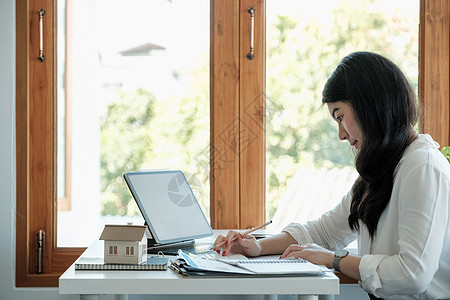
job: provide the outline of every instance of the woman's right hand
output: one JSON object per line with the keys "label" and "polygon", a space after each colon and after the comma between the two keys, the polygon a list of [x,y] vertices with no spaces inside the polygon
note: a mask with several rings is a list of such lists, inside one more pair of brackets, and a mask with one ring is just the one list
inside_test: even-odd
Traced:
{"label": "woman's right hand", "polygon": [[217,245],[223,242],[225,243],[219,248],[214,250],[220,254],[220,249],[223,256],[225,256],[228,254],[240,254],[251,257],[255,257],[260,255],[262,249],[260,244],[254,236],[250,235],[242,236],[239,232],[231,230],[226,236],[220,235],[216,238],[214,245]]}

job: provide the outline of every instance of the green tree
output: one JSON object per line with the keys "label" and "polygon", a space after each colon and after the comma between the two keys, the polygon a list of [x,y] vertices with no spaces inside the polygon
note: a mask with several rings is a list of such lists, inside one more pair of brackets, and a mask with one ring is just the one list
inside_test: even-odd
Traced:
{"label": "green tree", "polygon": [[125,216],[128,212],[128,204],[132,198],[122,177],[123,173],[139,169],[142,165],[146,156],[151,156],[153,142],[150,135],[152,128],[151,121],[154,116],[154,108],[155,98],[150,92],[142,89],[140,89],[128,94],[122,93],[119,100],[108,105],[106,114],[101,120],[101,145],[100,149],[101,177],[101,191],[102,215],[110,214],[113,215],[119,214]]}
{"label": "green tree", "polygon": [[[268,115],[266,128],[267,146],[267,156],[268,217],[273,216],[281,195],[287,188],[286,184],[299,167],[316,168],[340,168],[353,165],[354,156],[348,144],[338,140],[336,123],[330,119],[326,107],[321,108],[321,92],[327,77],[342,57],[351,52],[361,50],[374,51],[391,58],[406,72],[413,86],[417,89],[417,33],[409,28],[410,24],[400,11],[388,18],[385,14],[373,9],[374,0],[343,0],[324,17],[325,10],[319,15],[311,17],[306,9],[302,17],[309,19],[306,25],[289,16],[278,16],[276,23],[267,25],[267,89],[266,102]],[[163,99],[155,99],[150,91],[139,89],[132,93],[121,95],[120,100],[109,105],[101,124],[101,177],[103,214],[128,214],[131,197],[122,178],[123,172],[143,168],[181,168],[192,181],[191,185],[198,188],[197,197],[205,212],[209,213],[209,64],[202,64],[196,69],[180,74],[191,82],[186,96]]]}
{"label": "green tree", "polygon": [[181,169],[185,174],[205,214],[209,215],[209,140],[210,136],[209,127],[209,64],[205,63],[193,69],[181,74],[185,82],[189,81],[190,85],[185,95],[159,100],[155,112],[155,116],[152,121],[153,127],[158,129],[152,132],[152,139],[158,142],[153,145],[153,151],[148,153],[142,166],[146,168],[162,168]]}
{"label": "green tree", "polygon": [[[400,14],[389,20],[385,14],[372,8],[375,0],[342,0],[331,12],[329,19],[321,14],[317,16],[307,16],[307,11],[302,17],[310,19],[305,26],[288,16],[278,16],[277,22],[268,28],[269,35],[267,43],[267,103],[269,112],[267,130],[267,162],[268,212],[269,218],[275,213],[279,199],[288,181],[299,167],[314,168],[341,168],[347,166],[353,166],[354,156],[348,144],[338,140],[336,123],[329,117],[326,107],[321,108],[321,92],[327,78],[341,58],[353,51],[373,51],[392,58],[401,65],[407,73],[417,69],[417,33],[408,29],[409,25]],[[417,71],[410,80],[413,86],[417,87]]]}
{"label": "green tree", "polygon": [[150,91],[141,88],[131,93],[122,93],[117,101],[109,104],[105,115],[101,120],[101,191],[102,214],[119,215],[133,214],[137,213],[134,202],[122,177],[123,173],[140,169],[182,169],[190,182],[205,213],[209,213],[209,187],[208,183],[209,169],[209,101],[208,66],[206,64],[184,75],[193,83],[184,97],[168,97],[164,99],[156,99]]}

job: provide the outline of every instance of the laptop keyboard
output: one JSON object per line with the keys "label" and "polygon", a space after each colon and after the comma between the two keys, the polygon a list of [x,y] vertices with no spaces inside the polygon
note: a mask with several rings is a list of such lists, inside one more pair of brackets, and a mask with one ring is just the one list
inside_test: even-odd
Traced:
{"label": "laptop keyboard", "polygon": [[174,245],[165,247],[155,247],[157,248],[150,247],[147,249],[147,253],[150,254],[157,254],[160,252],[167,255],[177,255],[178,253],[178,249],[180,249],[186,252],[194,254],[202,254],[211,253],[209,254],[217,253],[212,250],[211,249],[213,245],[214,244],[192,244],[177,246]]}

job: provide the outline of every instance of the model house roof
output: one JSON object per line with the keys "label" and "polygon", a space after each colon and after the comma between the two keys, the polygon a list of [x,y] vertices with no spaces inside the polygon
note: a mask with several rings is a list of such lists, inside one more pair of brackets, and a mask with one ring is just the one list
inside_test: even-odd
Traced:
{"label": "model house roof", "polygon": [[105,225],[104,229],[100,237],[100,240],[128,241],[141,241],[145,233],[149,237],[149,233],[147,227],[142,225]]}

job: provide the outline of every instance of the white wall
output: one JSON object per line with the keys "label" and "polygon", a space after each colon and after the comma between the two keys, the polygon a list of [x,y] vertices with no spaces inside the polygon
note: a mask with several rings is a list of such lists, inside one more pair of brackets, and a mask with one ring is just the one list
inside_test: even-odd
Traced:
{"label": "white wall", "polygon": [[[15,288],[15,232],[16,188],[15,151],[15,38],[15,0],[0,0],[0,7],[0,122],[0,239],[0,299],[16,300],[29,299],[68,300],[79,299],[75,296],[59,295],[57,288]],[[341,295],[336,299],[366,299],[359,286],[347,285],[341,288]],[[135,295],[129,297],[130,300],[147,299],[187,299],[183,296],[152,297]],[[236,297],[203,296],[199,297],[194,296],[190,299],[236,299]],[[244,296],[238,298],[253,299],[261,299],[261,297]],[[296,299],[292,296],[284,296],[280,299]],[[114,298],[110,296],[102,296],[102,300]]]}

